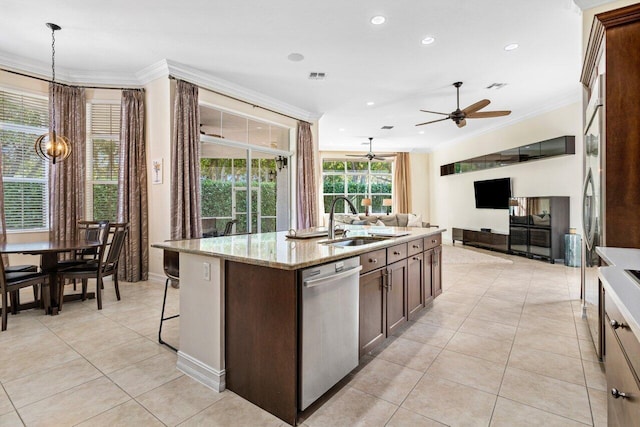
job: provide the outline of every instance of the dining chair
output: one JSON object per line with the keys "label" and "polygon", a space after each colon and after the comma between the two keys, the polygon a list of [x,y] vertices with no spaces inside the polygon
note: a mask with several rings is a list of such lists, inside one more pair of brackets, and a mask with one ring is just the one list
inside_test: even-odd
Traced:
{"label": "dining chair", "polygon": [[[48,286],[49,282],[49,274],[35,271],[22,271],[6,272],[2,258],[0,256],[0,290],[2,293],[2,331],[7,330],[8,310],[9,306],[8,301],[8,295],[12,300],[11,307],[12,313],[16,314],[19,301],[17,294],[21,288],[40,285],[44,286]],[[37,290],[33,292],[37,303]]]}
{"label": "dining chair", "polygon": [[[86,299],[88,279],[96,279],[96,297],[98,309],[102,310],[102,290],[104,286],[103,279],[112,275],[117,299],[120,300],[118,277],[117,273],[119,260],[129,227],[129,223],[110,223],[108,233],[104,233],[101,244],[97,249],[96,261],[75,265],[60,269],[58,273],[60,283],[67,279],[73,280],[82,279],[82,291],[83,299]],[[59,291],[60,310],[61,309],[64,295],[64,286],[61,285]]]}
{"label": "dining chair", "polygon": [[[32,272],[37,272],[39,268],[35,265],[14,265],[12,266],[5,266],[5,273]],[[15,291],[10,293],[11,299],[11,304],[10,302],[11,310],[12,314],[17,314],[19,310],[20,304],[20,296],[19,291]],[[34,283],[33,288],[34,302],[37,303],[38,299],[38,293],[39,285]]]}
{"label": "dining chair", "polygon": [[[104,220],[94,221],[80,220],[77,224],[77,235],[79,239],[84,239],[88,241],[102,241],[102,239],[108,232],[109,220]],[[96,247],[74,251],[72,258],[68,259],[59,260],[57,264],[58,269],[87,263],[88,262],[96,262],[98,250],[99,249]]]}

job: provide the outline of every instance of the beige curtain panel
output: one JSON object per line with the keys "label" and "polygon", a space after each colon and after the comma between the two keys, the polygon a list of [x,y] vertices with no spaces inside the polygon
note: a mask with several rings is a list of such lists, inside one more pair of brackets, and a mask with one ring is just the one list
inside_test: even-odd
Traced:
{"label": "beige curtain panel", "polygon": [[318,219],[318,196],[316,182],[314,150],[310,123],[299,121],[297,128],[297,185],[296,189],[297,197],[297,228],[302,229],[316,226]]}
{"label": "beige curtain panel", "polygon": [[200,206],[201,202],[200,179],[200,136],[199,132],[200,116],[198,101],[198,87],[190,83],[178,80],[175,93],[171,169],[171,239],[179,239],[198,238],[202,237]]}
{"label": "beige curtain panel", "polygon": [[149,261],[148,244],[148,208],[145,127],[145,92],[141,90],[123,90],[121,100],[121,119],[119,173],[118,198],[118,222],[129,223],[129,232],[125,241],[119,265],[119,277],[129,282],[134,282],[148,279],[148,265]]}
{"label": "beige curtain panel", "polygon": [[52,108],[55,103],[55,113],[56,133],[69,139],[71,147],[71,154],[67,159],[49,167],[49,186],[50,206],[49,210],[50,226],[50,236],[51,240],[64,239],[75,239],[77,232],[77,221],[84,218],[85,209],[86,125],[86,101],[84,88],[55,84],[49,84],[50,123],[53,123]]}
{"label": "beige curtain panel", "polygon": [[411,213],[411,195],[410,162],[409,153],[404,152],[400,153],[397,153],[395,159],[395,167],[393,187],[393,196],[394,211],[398,213]]}

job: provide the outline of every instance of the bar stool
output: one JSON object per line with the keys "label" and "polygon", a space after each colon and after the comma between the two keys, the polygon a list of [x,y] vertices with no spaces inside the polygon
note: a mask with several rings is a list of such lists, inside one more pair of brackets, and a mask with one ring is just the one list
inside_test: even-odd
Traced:
{"label": "bar stool", "polygon": [[158,339],[159,343],[163,344],[177,352],[177,348],[164,341],[162,338],[162,327],[164,321],[176,318],[180,316],[179,314],[166,317],[164,317],[168,287],[170,282],[174,281],[179,282],[179,252],[174,251],[164,250],[163,255],[163,261],[164,271],[167,278],[165,284],[164,296],[163,300],[160,324],[159,328]]}

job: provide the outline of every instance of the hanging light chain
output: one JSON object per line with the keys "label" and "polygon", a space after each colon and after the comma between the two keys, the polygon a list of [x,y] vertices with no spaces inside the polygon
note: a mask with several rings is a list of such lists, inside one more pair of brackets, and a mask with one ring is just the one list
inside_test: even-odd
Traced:
{"label": "hanging light chain", "polygon": [[53,135],[55,135],[56,120],[55,113],[55,35],[56,27],[51,26],[52,34],[52,45],[51,43],[52,51],[52,103],[53,107],[52,112],[52,123]]}

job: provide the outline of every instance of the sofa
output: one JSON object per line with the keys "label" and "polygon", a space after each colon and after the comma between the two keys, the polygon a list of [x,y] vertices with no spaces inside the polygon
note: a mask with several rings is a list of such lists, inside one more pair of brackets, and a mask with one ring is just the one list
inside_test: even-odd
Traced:
{"label": "sofa", "polygon": [[[412,226],[423,227],[437,227],[421,220],[421,215],[417,215],[405,213],[399,213],[395,214],[372,214],[368,215],[362,214],[357,215],[345,214],[334,214],[335,225],[368,225],[391,226],[405,227],[409,226],[409,221],[411,218]],[[329,214],[325,214],[325,225],[328,225],[328,220]]]}

